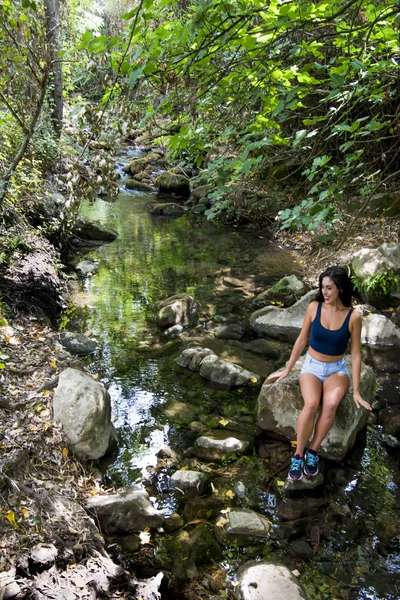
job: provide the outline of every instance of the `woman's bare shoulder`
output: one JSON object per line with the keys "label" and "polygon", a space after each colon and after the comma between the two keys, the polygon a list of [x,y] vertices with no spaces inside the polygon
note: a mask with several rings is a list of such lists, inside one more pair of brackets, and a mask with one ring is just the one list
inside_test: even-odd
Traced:
{"label": "woman's bare shoulder", "polygon": [[362,320],[362,313],[360,309],[358,307],[354,307],[351,314],[350,319],[350,325],[354,325],[361,324]]}
{"label": "woman's bare shoulder", "polygon": [[308,316],[312,318],[313,319],[316,315],[318,307],[318,301],[314,300],[308,304],[306,311],[306,316]]}

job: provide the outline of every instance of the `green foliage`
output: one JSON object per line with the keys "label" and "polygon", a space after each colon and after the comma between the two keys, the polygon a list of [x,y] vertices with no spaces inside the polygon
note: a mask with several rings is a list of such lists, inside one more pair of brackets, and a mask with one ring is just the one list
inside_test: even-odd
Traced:
{"label": "green foliage", "polygon": [[355,289],[361,292],[367,293],[371,293],[377,296],[386,295],[394,291],[400,290],[400,276],[395,274],[391,271],[386,271],[362,280],[354,275],[352,278],[352,282]]}
{"label": "green foliage", "polygon": [[[396,7],[387,0],[375,4],[366,0],[339,6],[334,0],[281,2],[273,0],[267,5],[259,0],[197,1],[184,10],[173,0],[146,2],[124,15],[128,26],[119,36],[85,35],[81,45],[92,59],[106,55],[114,71],[120,74],[119,88],[115,94],[115,101],[123,105],[125,97],[145,114],[163,114],[171,120],[170,150],[173,157],[201,166],[206,154],[215,149],[222,157],[227,144],[234,150],[235,158],[223,159],[223,164],[211,165],[210,179],[217,179],[217,188],[208,217],[212,218],[230,209],[229,187],[249,180],[257,174],[260,164],[254,159],[260,157],[271,166],[282,160],[302,162],[299,196],[305,197],[306,204],[281,213],[282,227],[323,230],[327,224],[332,227],[338,218],[335,207],[348,193],[368,195],[374,185],[395,170],[400,145],[394,113],[398,102],[397,69],[399,42]],[[128,39],[131,45],[126,54]]]}

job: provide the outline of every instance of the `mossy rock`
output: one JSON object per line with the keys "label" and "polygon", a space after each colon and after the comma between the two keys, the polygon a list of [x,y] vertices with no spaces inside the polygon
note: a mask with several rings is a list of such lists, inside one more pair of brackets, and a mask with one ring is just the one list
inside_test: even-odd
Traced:
{"label": "mossy rock", "polygon": [[155,183],[161,193],[175,194],[186,198],[190,196],[190,186],[189,179],[184,176],[169,172],[165,172],[156,179]]}

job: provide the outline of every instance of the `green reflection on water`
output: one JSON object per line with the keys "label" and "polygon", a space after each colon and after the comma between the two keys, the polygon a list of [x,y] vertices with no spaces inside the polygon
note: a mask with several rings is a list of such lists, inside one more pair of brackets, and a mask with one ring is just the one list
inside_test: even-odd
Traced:
{"label": "green reflection on water", "polygon": [[[172,220],[151,216],[150,209],[155,197],[150,195],[121,193],[114,204],[100,199],[93,205],[86,204],[82,211],[85,217],[96,220],[117,230],[119,237],[113,242],[90,250],[87,256],[99,262],[99,273],[84,282],[83,303],[91,307],[83,326],[87,332],[98,339],[101,350],[98,356],[90,359],[92,369],[98,371],[110,388],[116,425],[121,438],[121,449],[117,460],[108,473],[126,484],[138,478],[138,468],[144,470],[146,461],[154,465],[154,455],[164,443],[185,444],[182,432],[174,437],[174,432],[183,424],[164,417],[159,408],[173,400],[197,406],[195,416],[208,425],[208,414],[212,413],[231,419],[243,413],[254,414],[257,390],[236,390],[228,392],[210,388],[198,374],[189,373],[176,365],[175,360],[184,347],[178,339],[170,343],[171,347],[166,347],[166,338],[158,331],[154,321],[155,302],[179,292],[190,293],[200,304],[202,310],[214,314],[230,312],[240,315],[242,307],[223,298],[217,306],[213,304],[221,278],[225,275],[240,276],[264,274],[266,263],[269,276],[276,273],[275,278],[294,270],[292,260],[289,255],[255,235],[241,235],[218,224],[188,215]],[[156,428],[161,434],[143,433],[143,428]],[[200,335],[205,323],[200,321]]]}

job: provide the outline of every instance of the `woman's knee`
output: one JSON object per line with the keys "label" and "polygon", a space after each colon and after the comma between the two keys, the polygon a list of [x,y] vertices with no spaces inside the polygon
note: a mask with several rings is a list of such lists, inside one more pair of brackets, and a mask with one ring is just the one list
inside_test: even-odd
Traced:
{"label": "woman's knee", "polygon": [[334,396],[332,397],[323,399],[322,408],[322,414],[327,418],[334,418],[336,414],[337,409],[342,399],[342,396]]}
{"label": "woman's knee", "polygon": [[304,403],[304,404],[302,412],[310,416],[315,416],[318,410],[320,405],[320,401],[308,401]]}

